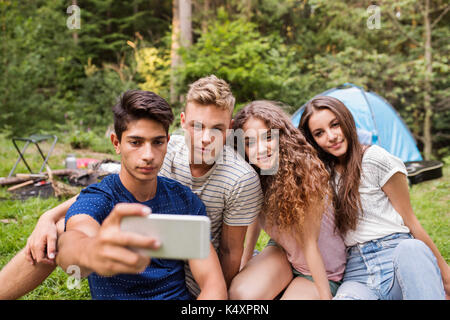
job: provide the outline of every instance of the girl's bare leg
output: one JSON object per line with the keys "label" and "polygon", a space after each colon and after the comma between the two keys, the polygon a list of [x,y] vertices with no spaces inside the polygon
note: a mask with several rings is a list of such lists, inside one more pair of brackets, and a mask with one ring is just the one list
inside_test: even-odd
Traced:
{"label": "girl's bare leg", "polygon": [[311,281],[305,278],[300,277],[296,277],[296,278],[292,280],[280,300],[318,300],[320,297],[316,285]]}
{"label": "girl's bare leg", "polygon": [[275,298],[291,281],[293,277],[291,266],[286,257],[284,250],[277,246],[267,246],[262,252],[251,259],[232,281],[229,291],[229,297],[233,300],[266,300]]}

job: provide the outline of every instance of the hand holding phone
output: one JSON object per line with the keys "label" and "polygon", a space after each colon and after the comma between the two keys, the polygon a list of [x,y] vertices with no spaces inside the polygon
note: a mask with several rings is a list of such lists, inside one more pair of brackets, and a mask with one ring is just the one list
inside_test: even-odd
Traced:
{"label": "hand holding phone", "polygon": [[[132,274],[143,272],[150,262],[150,258],[146,255],[140,254],[128,248],[143,248],[156,250],[159,246],[158,241],[154,238],[135,233],[122,232],[120,229],[121,221],[126,217],[144,217],[150,214],[150,207],[135,203],[120,203],[116,205],[108,216],[99,227],[97,222],[85,215],[78,215],[70,219],[67,225],[67,230],[61,237],[62,246],[70,247],[70,243],[75,242],[83,242],[83,246],[79,248],[79,259],[75,262],[80,265],[82,269],[82,273],[86,276],[92,272],[102,276],[110,276],[122,273]],[[65,244],[65,237],[69,233],[69,244]],[[70,249],[65,250],[70,257]],[[61,253],[57,256],[61,257]]]}
{"label": "hand holding phone", "polygon": [[138,252],[155,258],[178,259],[184,260],[187,259],[202,259],[208,257],[210,249],[210,219],[205,216],[184,215],[162,214],[154,213],[144,217],[132,216],[122,217],[120,230],[124,231],[137,233],[145,236],[149,236],[157,239],[160,245],[157,250],[138,248],[133,248]]}

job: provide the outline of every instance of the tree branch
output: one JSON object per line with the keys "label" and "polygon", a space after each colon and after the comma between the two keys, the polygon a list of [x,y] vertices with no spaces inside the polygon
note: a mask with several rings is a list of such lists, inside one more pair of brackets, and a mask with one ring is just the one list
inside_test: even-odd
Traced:
{"label": "tree branch", "polygon": [[433,29],[433,28],[445,15],[450,9],[450,5],[447,5],[447,7],[445,9],[431,25],[431,29]]}
{"label": "tree branch", "polygon": [[420,135],[413,134],[414,138],[424,144],[425,142],[425,140],[423,136],[418,136]]}
{"label": "tree branch", "polygon": [[445,111],[450,110],[450,104],[449,106],[450,100],[448,97],[447,99],[445,99],[435,105],[435,110],[438,111]]}
{"label": "tree branch", "polygon": [[409,39],[415,44],[420,47],[423,47],[423,45],[416,40],[406,32],[400,23],[398,22],[396,17],[388,10],[387,13],[390,18],[394,24],[397,29],[405,36]]}
{"label": "tree branch", "polygon": [[439,132],[434,134],[434,138],[443,138],[448,140],[449,138],[450,140],[450,134],[442,133],[443,132]]}

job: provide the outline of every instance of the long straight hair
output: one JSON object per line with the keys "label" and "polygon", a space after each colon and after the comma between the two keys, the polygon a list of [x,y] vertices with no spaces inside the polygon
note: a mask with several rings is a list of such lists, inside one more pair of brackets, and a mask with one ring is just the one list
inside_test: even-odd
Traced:
{"label": "long straight hair", "polygon": [[[350,230],[355,230],[361,210],[361,204],[359,191],[359,187],[361,178],[362,148],[358,140],[355,122],[352,115],[342,102],[335,98],[327,96],[319,96],[309,101],[306,106],[300,121],[299,128],[303,133],[308,142],[318,151],[319,158],[324,162],[330,172],[330,181],[333,192],[333,203],[335,211],[335,215],[336,227],[343,236]],[[336,117],[339,122],[342,131],[348,143],[348,148],[344,158],[344,162],[343,171],[338,185],[336,185],[336,166],[339,162],[338,158],[324,151],[316,142],[309,128],[309,121],[312,115],[316,112],[325,109],[331,111]]]}

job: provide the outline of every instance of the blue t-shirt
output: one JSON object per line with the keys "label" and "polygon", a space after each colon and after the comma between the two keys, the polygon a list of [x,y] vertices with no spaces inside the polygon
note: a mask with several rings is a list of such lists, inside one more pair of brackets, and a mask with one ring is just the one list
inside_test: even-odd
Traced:
{"label": "blue t-shirt", "polygon": [[[157,190],[153,199],[145,202],[139,202],[123,185],[117,173],[106,177],[99,183],[91,185],[82,191],[76,201],[68,210],[65,217],[65,224],[73,216],[79,214],[86,214],[92,217],[101,225],[117,203],[141,203],[150,207],[153,212],[163,214],[198,215],[206,215],[206,210],[204,205],[198,197],[187,187],[182,185],[174,180],[157,176]],[[105,277],[92,273],[88,278],[92,299],[148,299],[163,300],[188,299],[192,298],[185,286],[184,261],[152,258],[150,263],[144,272],[137,274],[121,274],[109,277]]]}

